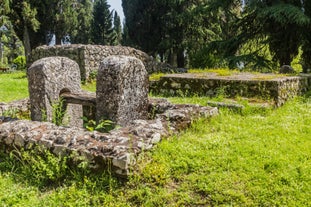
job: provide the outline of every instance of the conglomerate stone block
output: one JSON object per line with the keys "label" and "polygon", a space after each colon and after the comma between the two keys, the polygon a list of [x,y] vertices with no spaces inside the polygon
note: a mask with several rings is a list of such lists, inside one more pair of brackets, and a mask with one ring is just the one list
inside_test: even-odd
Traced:
{"label": "conglomerate stone block", "polygon": [[[53,105],[60,101],[60,94],[63,92],[78,93],[81,91],[80,74],[79,66],[76,62],[65,57],[48,57],[35,61],[28,70],[27,75],[28,75],[29,87],[30,103],[31,119],[34,121],[47,121],[51,122],[53,119]],[[65,114],[67,120],[63,123],[71,126],[82,126],[82,105],[68,104]]]}
{"label": "conglomerate stone block", "polygon": [[96,117],[97,121],[109,119],[118,125],[125,126],[132,120],[139,119],[147,119],[148,103],[148,74],[142,62],[137,58],[126,56],[109,56],[102,61],[98,72],[96,94],[96,109],[97,107]]}

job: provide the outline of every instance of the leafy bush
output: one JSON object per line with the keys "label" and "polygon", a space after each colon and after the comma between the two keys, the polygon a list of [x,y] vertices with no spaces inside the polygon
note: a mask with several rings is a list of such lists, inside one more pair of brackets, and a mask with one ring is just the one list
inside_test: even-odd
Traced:
{"label": "leafy bush", "polygon": [[25,70],[26,68],[26,57],[24,56],[19,56],[13,60],[13,64],[17,65],[16,66],[16,69],[19,70]]}
{"label": "leafy bush", "polygon": [[216,68],[220,67],[225,66],[225,64],[220,58],[220,57],[212,53],[206,48],[202,48],[202,49],[193,54],[190,54],[189,59],[189,63],[192,68]]}

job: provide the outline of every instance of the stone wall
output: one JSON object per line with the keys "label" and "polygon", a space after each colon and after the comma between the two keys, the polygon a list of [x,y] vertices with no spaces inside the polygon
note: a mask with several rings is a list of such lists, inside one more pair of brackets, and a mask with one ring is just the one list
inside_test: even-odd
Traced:
{"label": "stone wall", "polygon": [[156,94],[179,95],[179,94],[188,95],[195,95],[193,94],[208,96],[212,96],[223,95],[227,97],[233,97],[240,96],[250,98],[257,98],[269,101],[273,101],[277,107],[282,105],[289,99],[305,92],[311,89],[310,79],[311,81],[311,75],[293,76],[280,76],[268,74],[262,74],[258,75],[250,74],[242,74],[234,76],[224,77],[213,74],[173,74],[164,76],[160,80],[150,84],[150,91]]}
{"label": "stone wall", "polygon": [[67,57],[77,62],[80,68],[81,72],[81,76],[82,80],[88,79],[92,71],[97,71],[99,67],[101,61],[106,57],[113,55],[122,55],[135,57],[141,60],[144,64],[148,72],[151,73],[158,70],[161,64],[154,61],[152,57],[141,51],[130,47],[116,46],[90,45],[72,44],[74,45],[66,45],[46,46],[42,46],[38,47],[32,51],[31,57],[29,62],[29,66],[30,65],[37,60],[45,57],[56,56],[62,56]]}
{"label": "stone wall", "polygon": [[21,99],[23,100],[19,100],[13,101],[9,103],[0,103],[0,116],[12,116],[12,114],[20,113],[24,113],[29,111],[30,107],[30,103],[29,99]]}
{"label": "stone wall", "polygon": [[66,155],[75,152],[88,159],[94,168],[99,169],[105,169],[110,162],[111,168],[116,175],[125,176],[129,175],[136,162],[136,157],[145,150],[149,150],[159,142],[164,137],[177,132],[189,126],[193,120],[199,117],[207,117],[216,115],[218,112],[217,108],[194,105],[174,105],[162,99],[158,100],[152,99],[149,104],[149,110],[153,119],[147,120],[133,120],[129,122],[127,127],[119,128],[109,132],[109,133],[89,132],[81,128],[73,128],[57,126],[51,123],[43,122],[36,122],[25,120],[13,120],[6,117],[0,117],[0,145],[4,146],[8,149],[14,149],[18,148],[29,149],[36,145],[45,147],[57,155]]}

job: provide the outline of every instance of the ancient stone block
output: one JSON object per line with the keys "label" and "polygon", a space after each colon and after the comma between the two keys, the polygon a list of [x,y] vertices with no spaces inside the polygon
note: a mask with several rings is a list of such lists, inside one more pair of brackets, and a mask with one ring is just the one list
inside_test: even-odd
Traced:
{"label": "ancient stone block", "polygon": [[111,120],[117,124],[125,127],[131,120],[138,119],[147,119],[148,101],[148,75],[144,65],[139,59],[127,56],[111,56],[104,59],[100,64],[97,80],[96,99],[97,114],[96,112],[97,121],[108,119]]}
{"label": "ancient stone block", "polygon": [[151,57],[147,54],[139,50],[133,48],[120,46],[114,46],[92,45],[73,44],[69,45],[42,46],[38,47],[32,51],[31,58],[29,62],[31,63],[41,58],[53,56],[62,56],[67,57],[77,62],[80,67],[81,77],[82,80],[86,80],[89,79],[90,73],[98,69],[101,61],[106,57],[113,55],[122,55],[135,57],[139,59],[144,63],[145,67],[149,73],[160,71],[164,65],[156,61]]}
{"label": "ancient stone block", "polygon": [[[53,107],[60,99],[60,94],[63,92],[79,93],[81,90],[80,76],[80,72],[78,64],[74,61],[64,57],[47,57],[34,62],[28,70],[29,92],[30,97],[30,101],[31,119],[34,121],[47,121],[51,122],[53,118]],[[82,114],[82,105],[68,104],[65,114],[67,120],[63,123],[70,126],[82,126],[82,122],[81,118]]]}

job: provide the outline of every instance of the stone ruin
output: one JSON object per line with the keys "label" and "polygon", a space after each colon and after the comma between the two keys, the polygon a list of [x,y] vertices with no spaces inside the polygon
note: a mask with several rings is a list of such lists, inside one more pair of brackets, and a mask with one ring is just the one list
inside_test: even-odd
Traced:
{"label": "stone ruin", "polygon": [[[29,84],[29,88],[31,119],[34,121],[45,121],[52,122],[53,118],[53,106],[59,101],[61,93],[66,92],[74,93],[76,94],[81,92],[80,73],[78,64],[74,61],[64,57],[48,57],[39,60],[33,63],[27,72]],[[82,111],[82,105],[68,104],[66,111],[66,115],[69,126],[82,126],[82,120],[79,118],[83,116]]]}
{"label": "stone ruin", "polygon": [[[57,155],[67,155],[73,152],[85,157],[97,169],[102,169],[110,165],[114,173],[121,176],[128,176],[135,165],[136,157],[145,150],[149,150],[164,137],[178,132],[191,124],[193,120],[199,117],[208,117],[218,114],[217,108],[183,104],[175,105],[170,103],[164,99],[148,99],[148,78],[146,69],[142,62],[137,58],[125,56],[110,56],[100,62],[96,94],[82,91],[80,87],[80,70],[76,62],[64,57],[52,57],[41,59],[33,63],[28,71],[31,117],[33,121],[23,120],[13,120],[6,117],[0,117],[0,143],[8,149],[17,148],[31,149],[35,145],[44,146]],[[82,128],[80,116],[85,114],[83,107],[91,107],[94,112],[97,121],[102,118],[111,120],[122,127],[114,129],[108,133],[90,132]],[[65,116],[69,118],[68,127],[60,126],[47,122],[53,119],[52,106],[61,96],[64,100],[63,109]]]}
{"label": "stone ruin", "polygon": [[212,72],[205,73],[200,73],[170,74],[161,77],[159,81],[150,82],[150,89],[153,94],[168,94],[171,96],[181,94],[190,96],[195,94],[197,95],[214,97],[221,93],[229,98],[239,97],[243,97],[251,99],[259,99],[271,104],[274,107],[279,107],[294,97],[304,94],[311,89],[311,74],[300,74],[296,76],[291,76],[276,74],[254,74],[246,72],[241,72],[227,76],[222,76]]}
{"label": "stone ruin", "polygon": [[149,74],[161,69],[164,67],[163,63],[158,63],[151,57],[147,54],[139,50],[130,47],[118,46],[91,45],[73,44],[71,45],[64,45],[46,46],[42,46],[35,48],[32,52],[30,62],[31,64],[37,60],[47,57],[51,57],[58,56],[67,57],[77,62],[80,68],[81,78],[83,80],[87,80],[90,76],[92,72],[97,71],[103,58],[113,55],[121,55],[134,57],[142,61]]}

